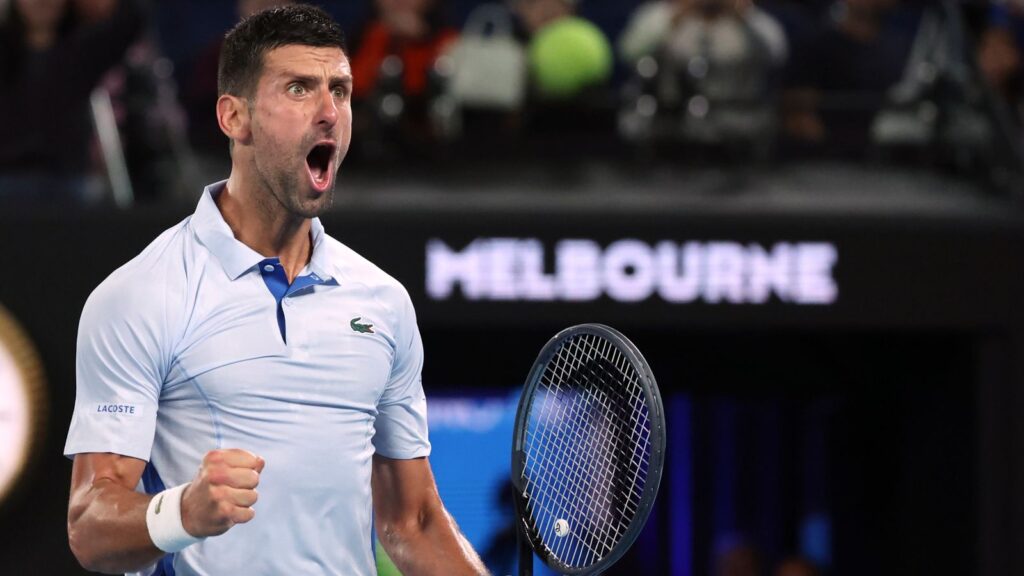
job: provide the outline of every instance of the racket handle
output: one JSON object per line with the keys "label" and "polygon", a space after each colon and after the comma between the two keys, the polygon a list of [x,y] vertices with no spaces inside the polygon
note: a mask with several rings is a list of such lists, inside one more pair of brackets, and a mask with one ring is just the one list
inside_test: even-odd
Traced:
{"label": "racket handle", "polygon": [[517,531],[518,563],[518,576],[533,576],[533,551],[524,534],[522,527],[518,527]]}

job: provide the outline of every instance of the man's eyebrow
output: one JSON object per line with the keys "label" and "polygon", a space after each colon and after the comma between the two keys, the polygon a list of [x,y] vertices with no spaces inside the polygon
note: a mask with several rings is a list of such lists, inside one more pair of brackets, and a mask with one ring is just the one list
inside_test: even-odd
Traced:
{"label": "man's eyebrow", "polygon": [[[284,75],[288,82],[298,82],[307,85],[314,85],[320,82],[321,77],[316,75],[306,75],[286,72]],[[337,75],[329,77],[329,85],[347,84],[351,84],[353,81],[351,74],[347,74],[343,75]]]}

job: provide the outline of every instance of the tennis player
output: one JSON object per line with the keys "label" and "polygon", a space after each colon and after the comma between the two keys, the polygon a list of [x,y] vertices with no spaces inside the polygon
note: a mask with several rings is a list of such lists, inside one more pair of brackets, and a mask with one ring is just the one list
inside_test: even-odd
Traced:
{"label": "tennis player", "polygon": [[82,314],[78,340],[76,405],[64,453],[74,458],[68,521],[69,544],[81,564],[90,570],[165,575],[368,575],[376,572],[370,534],[372,522],[385,549],[404,574],[483,574],[486,570],[441,503],[430,468],[424,394],[421,383],[422,347],[410,298],[398,282],[325,233],[317,217],[331,206],[337,170],[350,144],[352,79],[340,28],[320,9],[299,5],[262,11],[242,21],[227,35],[219,67],[218,121],[231,143],[231,177],[206,188],[194,214],[160,236],[137,257],[113,273],[90,295]]}

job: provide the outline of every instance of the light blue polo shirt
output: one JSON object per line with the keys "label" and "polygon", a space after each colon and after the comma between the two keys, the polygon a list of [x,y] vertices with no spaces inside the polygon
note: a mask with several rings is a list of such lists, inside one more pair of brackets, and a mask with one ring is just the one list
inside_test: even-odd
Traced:
{"label": "light blue polo shirt", "polygon": [[371,545],[371,459],[374,453],[401,460],[429,455],[425,399],[421,382],[422,346],[410,297],[400,283],[325,233],[318,219],[312,221],[313,255],[307,267],[289,287],[276,259],[267,259],[235,239],[214,201],[224,182],[207,187],[194,214],[162,234],[138,256],[109,276],[90,296],[82,313],[77,344],[77,399],[64,454],[111,452],[149,461],[140,489],[151,493],[192,480],[205,453],[216,448],[243,448],[265,458],[254,520],[167,557],[144,574],[210,575],[271,574],[375,574]]}

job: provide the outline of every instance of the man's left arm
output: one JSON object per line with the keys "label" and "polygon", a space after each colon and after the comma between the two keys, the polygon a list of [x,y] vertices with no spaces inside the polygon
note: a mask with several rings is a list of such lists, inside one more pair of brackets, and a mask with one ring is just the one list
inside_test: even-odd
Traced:
{"label": "man's left arm", "polygon": [[430,575],[488,575],[486,568],[441,502],[427,457],[397,460],[375,454],[373,459],[372,486],[376,531],[381,544],[400,571],[407,576]]}

